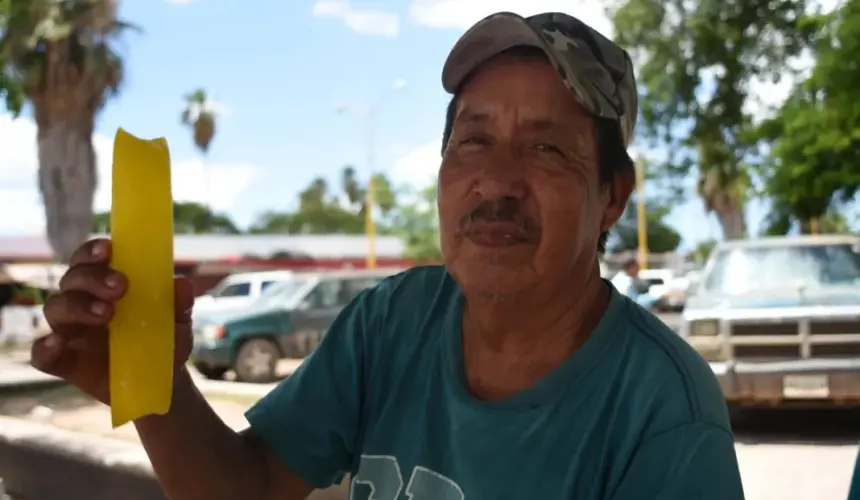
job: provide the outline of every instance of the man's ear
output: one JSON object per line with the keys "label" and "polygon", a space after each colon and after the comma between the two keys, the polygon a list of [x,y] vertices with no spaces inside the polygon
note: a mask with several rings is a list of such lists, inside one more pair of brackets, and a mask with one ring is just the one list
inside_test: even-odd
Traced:
{"label": "man's ear", "polygon": [[606,193],[607,199],[601,222],[601,231],[608,231],[617,221],[622,215],[626,209],[629,200],[635,185],[635,174],[632,169],[615,174],[610,184]]}

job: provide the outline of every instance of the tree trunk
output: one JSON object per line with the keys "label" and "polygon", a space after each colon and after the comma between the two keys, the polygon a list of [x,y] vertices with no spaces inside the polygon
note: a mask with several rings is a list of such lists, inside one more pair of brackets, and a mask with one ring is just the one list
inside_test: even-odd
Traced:
{"label": "tree trunk", "polygon": [[75,249],[89,238],[92,225],[94,196],[97,183],[96,160],[92,139],[92,125],[84,121],[55,121],[39,127],[37,139],[39,164],[39,186],[45,210],[47,236],[55,257],[60,262],[67,263]]}
{"label": "tree trunk", "polygon": [[727,207],[720,210],[715,210],[719,223],[723,232],[724,239],[729,240],[744,239],[747,235],[747,229],[743,211],[737,207]]}

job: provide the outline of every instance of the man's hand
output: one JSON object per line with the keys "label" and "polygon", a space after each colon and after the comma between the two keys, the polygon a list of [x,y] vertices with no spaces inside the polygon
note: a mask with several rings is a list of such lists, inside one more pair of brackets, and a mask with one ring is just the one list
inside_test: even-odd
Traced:
{"label": "man's hand", "polygon": [[[44,308],[44,313],[52,332],[36,341],[32,347],[31,356],[33,366],[46,373],[60,377],[104,403],[109,403],[108,360],[108,325],[114,313],[116,303],[126,292],[130,285],[125,276],[109,267],[111,256],[111,242],[103,238],[85,243],[74,253],[68,270],[60,282],[60,292],[49,299]],[[190,282],[183,278],[176,278],[175,283],[176,339],[175,344],[175,362],[179,365],[185,364],[192,346],[191,327],[191,310],[194,300],[193,288]]]}

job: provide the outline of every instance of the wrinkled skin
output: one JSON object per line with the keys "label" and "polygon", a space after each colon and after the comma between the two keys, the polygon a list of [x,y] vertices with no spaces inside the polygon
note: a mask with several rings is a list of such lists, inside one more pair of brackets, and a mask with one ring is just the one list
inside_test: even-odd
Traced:
{"label": "wrinkled skin", "polygon": [[597,266],[596,251],[600,232],[608,230],[622,214],[632,187],[632,178],[621,176],[613,183],[600,183],[594,121],[581,107],[546,60],[501,57],[487,64],[461,91],[451,136],[440,169],[438,199],[442,248],[446,266],[467,294],[498,299],[531,297],[541,303],[586,280]]}

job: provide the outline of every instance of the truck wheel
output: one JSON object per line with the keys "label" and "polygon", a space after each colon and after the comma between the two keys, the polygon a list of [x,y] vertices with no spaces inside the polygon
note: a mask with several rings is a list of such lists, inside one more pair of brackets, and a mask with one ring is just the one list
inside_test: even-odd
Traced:
{"label": "truck wheel", "polygon": [[194,363],[194,368],[206,378],[212,380],[223,380],[224,376],[229,368],[215,367],[211,367],[205,364],[201,363]]}
{"label": "truck wheel", "polygon": [[263,383],[272,381],[276,379],[276,366],[281,356],[277,344],[267,339],[252,339],[243,343],[239,349],[234,368],[239,382]]}

